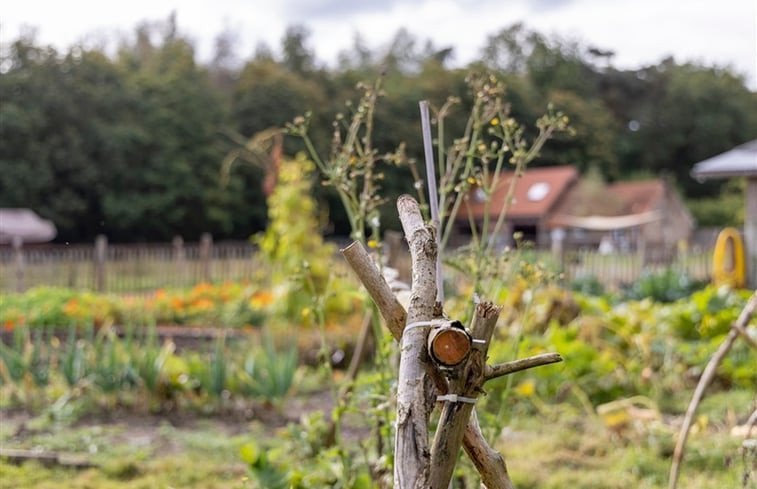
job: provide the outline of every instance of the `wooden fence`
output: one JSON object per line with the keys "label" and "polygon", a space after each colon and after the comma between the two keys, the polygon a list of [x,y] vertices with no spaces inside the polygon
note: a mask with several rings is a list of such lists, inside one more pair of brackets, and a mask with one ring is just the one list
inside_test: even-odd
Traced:
{"label": "wooden fence", "polygon": [[712,262],[712,251],[703,251],[686,254],[676,257],[671,261],[659,262],[645,262],[641,255],[635,253],[617,254],[601,254],[595,251],[581,250],[579,251],[568,251],[561,257],[562,267],[566,280],[579,280],[584,278],[595,277],[606,287],[614,289],[626,284],[630,284],[640,278],[642,274],[658,272],[668,268],[675,270],[693,280],[707,281],[711,278]]}
{"label": "wooden fence", "polygon": [[167,244],[109,244],[104,237],[99,237],[93,245],[48,245],[32,247],[0,248],[0,293],[19,292],[35,286],[57,286],[106,292],[135,292],[152,290],[157,288],[190,286],[200,282],[234,281],[252,277],[256,267],[255,248],[250,242],[226,242],[214,243],[209,235],[204,235],[199,243],[184,243],[180,237]]}
{"label": "wooden fence", "polygon": [[[109,244],[103,236],[92,245],[48,245],[33,247],[0,247],[0,293],[19,292],[35,286],[46,285],[115,293],[131,293],[169,287],[186,287],[201,282],[237,281],[254,278],[261,269],[261,263],[256,259],[255,248],[250,242],[215,242],[206,234],[198,243],[185,243],[179,238],[167,244]],[[618,254],[602,255],[594,251],[567,251],[559,258],[548,252],[534,251],[530,259],[544,263],[550,268],[562,271],[566,281],[594,277],[607,288],[613,289],[636,280],[645,272],[671,267],[695,280],[708,280],[711,274],[712,253],[708,251],[688,254],[677,258],[671,263],[644,263],[638,254]],[[407,264],[400,260],[394,265],[404,269]],[[341,262],[340,257],[336,257],[337,267]]]}

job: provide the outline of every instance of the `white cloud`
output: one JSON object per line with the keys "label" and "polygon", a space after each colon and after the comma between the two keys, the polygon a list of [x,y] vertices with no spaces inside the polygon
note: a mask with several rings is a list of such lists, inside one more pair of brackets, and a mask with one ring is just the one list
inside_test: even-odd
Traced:
{"label": "white cloud", "polygon": [[135,25],[142,20],[162,20],[176,10],[180,30],[197,40],[199,53],[204,59],[210,55],[214,38],[226,25],[238,31],[241,42],[239,56],[247,57],[258,42],[263,41],[277,48],[287,25],[298,23],[307,25],[313,33],[311,40],[320,59],[334,61],[339,52],[350,48],[357,31],[371,48],[386,44],[400,27],[404,27],[421,40],[431,38],[439,47],[454,46],[458,62],[466,62],[476,55],[489,35],[517,21],[544,33],[578,38],[584,43],[615,51],[614,65],[625,69],[656,63],[667,55],[674,55],[678,61],[694,60],[731,66],[748,76],[748,84],[757,89],[757,3],[753,0],[636,0],[632,2],[617,0],[372,0],[286,0],[275,2],[264,0],[206,0],[189,2],[177,0],[131,0],[127,2],[108,2],[85,0],[62,2],[29,0],[4,4],[0,27],[0,43],[16,38],[22,24],[40,27],[38,40],[64,48],[88,35],[101,35],[117,30],[123,34],[132,32]]}

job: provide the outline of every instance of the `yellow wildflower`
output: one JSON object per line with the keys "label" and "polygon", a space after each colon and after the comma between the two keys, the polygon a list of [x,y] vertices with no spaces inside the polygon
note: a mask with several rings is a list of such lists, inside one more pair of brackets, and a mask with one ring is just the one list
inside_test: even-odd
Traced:
{"label": "yellow wildflower", "polygon": [[533,395],[535,391],[535,385],[534,381],[529,379],[522,382],[514,389],[519,394],[525,397],[529,397]]}

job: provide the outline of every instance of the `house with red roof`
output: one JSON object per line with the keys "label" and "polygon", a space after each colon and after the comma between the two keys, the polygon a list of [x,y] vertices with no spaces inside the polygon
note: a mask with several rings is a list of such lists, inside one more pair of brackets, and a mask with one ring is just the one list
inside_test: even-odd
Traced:
{"label": "house with red roof", "polygon": [[[520,233],[522,239],[530,241],[542,248],[552,246],[555,239],[559,239],[563,248],[598,248],[603,241],[607,250],[630,251],[644,247],[650,258],[668,256],[676,250],[680,242],[690,240],[695,224],[693,218],[678,195],[666,179],[659,179],[619,182],[608,184],[588,178],[582,178],[572,165],[528,169],[516,180],[512,203],[507,211],[502,234],[498,239],[504,244],[513,244],[513,233]],[[458,218],[459,228],[463,234],[470,214],[479,226],[484,222],[485,206],[480,191],[473,188]],[[515,174],[510,173],[503,176],[492,197],[489,221],[492,227],[500,212],[507,207],[507,195]]]}
{"label": "house with red roof", "polygon": [[584,181],[575,186],[550,218],[549,224],[550,228],[563,228],[567,230],[565,246],[569,248],[593,247],[603,243],[602,251],[643,251],[647,260],[664,261],[672,257],[680,243],[690,241],[696,223],[682,200],[665,178],[633,181],[624,181],[598,186],[594,184],[593,189]]}
{"label": "house with red roof", "polygon": [[[549,234],[549,221],[555,210],[574,185],[578,182],[579,174],[574,166],[556,166],[528,169],[518,178],[514,172],[505,173],[501,176],[500,181],[492,196],[492,202],[489,210],[491,227],[507,204],[507,196],[513,180],[516,179],[512,202],[507,210],[501,240],[505,244],[511,244],[513,233],[519,233],[524,240],[531,241],[540,246],[548,246],[550,241]],[[470,215],[479,225],[483,225],[486,208],[480,189],[473,188],[458,216],[458,230],[464,235],[468,226]]]}

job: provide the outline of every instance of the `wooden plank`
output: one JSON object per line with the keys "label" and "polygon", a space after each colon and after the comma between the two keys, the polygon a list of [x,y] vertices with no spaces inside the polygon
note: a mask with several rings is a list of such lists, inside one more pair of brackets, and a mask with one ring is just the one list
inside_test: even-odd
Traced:
{"label": "wooden plank", "polygon": [[0,448],[0,459],[10,461],[8,462],[19,464],[28,461],[35,461],[47,466],[62,466],[70,468],[83,469],[98,467],[85,456],[78,454],[49,451],[44,451],[17,449]]}

